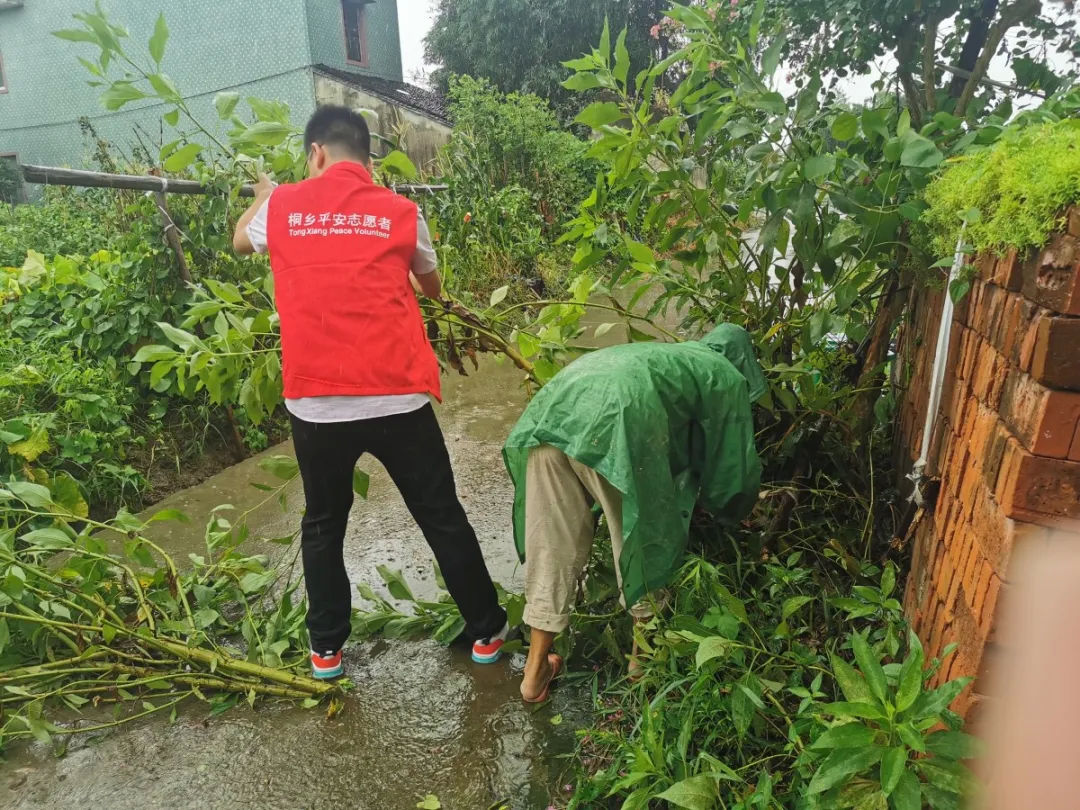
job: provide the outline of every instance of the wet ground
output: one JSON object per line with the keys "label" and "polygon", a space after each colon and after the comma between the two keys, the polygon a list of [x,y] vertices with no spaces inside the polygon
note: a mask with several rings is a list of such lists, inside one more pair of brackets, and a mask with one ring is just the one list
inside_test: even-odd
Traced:
{"label": "wet ground", "polygon": [[[41,745],[14,751],[0,771],[0,807],[134,810],[148,808],[348,808],[352,810],[413,809],[425,794],[435,794],[447,810],[484,810],[503,802],[516,809],[546,808],[561,789],[564,761],[558,756],[574,748],[573,727],[588,723],[587,696],[568,687],[554,692],[551,703],[537,710],[519,699],[520,656],[485,668],[470,663],[465,649],[444,648],[432,641],[380,641],[347,649],[347,674],[357,685],[342,714],[329,722],[322,711],[285,708],[237,709],[209,719],[204,705],[190,704],[173,725],[158,718],[91,739],[77,739],[61,759]],[[458,490],[479,537],[493,578],[509,588],[520,591],[521,573],[513,547],[510,523],[512,491],[500,458],[501,443],[526,402],[515,368],[487,362],[477,376],[444,378],[445,405],[438,409],[457,477]],[[381,583],[375,568],[380,563],[402,570],[418,596],[434,594],[431,554],[393,486],[377,462],[367,457],[359,465],[372,475],[369,499],[355,504],[346,541],[346,560],[353,582]],[[297,527],[303,498],[294,491],[284,511],[275,501],[256,507],[267,495],[249,485],[252,481],[273,482],[254,458],[154,507],[179,509],[194,518],[192,524],[163,524],[157,537],[180,558],[201,549],[204,517],[218,504],[231,503],[237,512],[252,510],[250,548],[270,553],[281,550],[263,539],[288,535]],[[287,444],[268,453],[288,453]]]}

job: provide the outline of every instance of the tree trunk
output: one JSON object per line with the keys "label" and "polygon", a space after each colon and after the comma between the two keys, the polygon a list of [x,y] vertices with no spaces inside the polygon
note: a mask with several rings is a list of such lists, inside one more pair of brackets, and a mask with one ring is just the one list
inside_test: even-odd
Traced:
{"label": "tree trunk", "polygon": [[956,106],[956,115],[963,117],[988,69],[991,61],[1005,35],[1011,28],[1040,13],[1042,5],[1041,0],[1017,0],[1003,8],[998,19],[991,27],[981,51],[972,69],[972,74],[967,80]]}
{"label": "tree trunk", "polygon": [[905,292],[912,282],[912,271],[895,271],[883,296],[871,327],[862,359],[857,386],[858,391],[850,407],[853,435],[856,441],[862,441],[873,427],[874,407],[884,382],[883,366],[888,354],[894,327],[905,307],[907,299]]}
{"label": "tree trunk", "polygon": [[[956,66],[966,71],[973,71],[979,56],[982,51],[999,5],[999,0],[983,0],[979,9],[971,17],[969,30]],[[949,90],[949,97],[954,98],[961,98],[967,81],[960,76],[954,74]]]}

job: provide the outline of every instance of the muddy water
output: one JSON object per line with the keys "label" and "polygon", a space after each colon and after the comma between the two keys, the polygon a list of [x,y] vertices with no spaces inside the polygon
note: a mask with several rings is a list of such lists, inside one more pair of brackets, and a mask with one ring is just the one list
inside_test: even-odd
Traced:
{"label": "muddy water", "polygon": [[[0,806],[15,808],[274,808],[348,808],[352,810],[413,809],[422,795],[434,793],[449,810],[481,810],[503,800],[514,808],[546,808],[562,787],[562,754],[574,747],[573,728],[587,722],[587,697],[569,687],[554,691],[552,703],[536,711],[519,701],[520,655],[485,668],[471,664],[465,649],[442,647],[431,641],[381,641],[348,648],[345,661],[348,675],[357,685],[340,717],[327,721],[321,711],[284,708],[237,709],[211,719],[202,705],[191,703],[173,725],[156,718],[90,739],[75,739],[62,759],[39,745],[15,751],[0,773]],[[514,554],[509,520],[512,492],[500,458],[500,445],[526,400],[513,366],[488,362],[476,376],[444,378],[446,404],[438,409],[456,474],[459,493],[476,529],[494,579],[519,591],[522,574]],[[346,540],[346,561],[353,581],[380,582],[375,567],[383,563],[402,570],[419,595],[434,592],[430,552],[381,466],[367,457],[360,465],[372,475],[369,499],[355,503]],[[211,508],[229,502],[237,513],[251,510],[249,547],[273,555],[283,548],[264,539],[288,535],[297,527],[303,497],[293,491],[284,510],[250,485],[252,481],[273,482],[252,459],[158,505],[180,509],[193,517],[191,525],[163,524],[158,538],[181,558],[202,548],[202,524]],[[287,444],[268,452],[290,452]]]}

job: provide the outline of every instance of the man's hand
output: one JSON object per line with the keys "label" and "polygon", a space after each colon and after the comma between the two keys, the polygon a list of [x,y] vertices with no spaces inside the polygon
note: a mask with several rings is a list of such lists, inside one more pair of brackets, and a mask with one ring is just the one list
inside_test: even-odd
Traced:
{"label": "man's hand", "polygon": [[255,198],[252,204],[239,219],[234,233],[233,244],[235,252],[240,255],[247,255],[255,252],[255,248],[252,244],[247,233],[247,227],[256,214],[275,188],[275,184],[266,174],[260,173],[257,181],[254,185]]}
{"label": "man's hand", "polygon": [[272,191],[275,185],[266,174],[260,173],[257,181],[254,185],[255,198],[258,200],[264,200]]}

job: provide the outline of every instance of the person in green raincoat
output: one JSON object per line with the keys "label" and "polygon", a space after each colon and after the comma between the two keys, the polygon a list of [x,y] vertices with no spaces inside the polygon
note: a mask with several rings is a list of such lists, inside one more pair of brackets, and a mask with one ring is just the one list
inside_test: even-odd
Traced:
{"label": "person in green raincoat", "polygon": [[720,519],[734,523],[748,513],[757,497],[761,468],[755,446],[751,404],[765,393],[766,383],[748,332],[737,326],[723,323],[701,340],[682,343],[635,343],[596,350],[571,363],[542,388],[530,403],[504,444],[503,457],[515,488],[514,531],[518,552],[526,564],[526,622],[531,629],[531,641],[521,691],[526,702],[545,701],[551,681],[559,674],[563,661],[550,651],[556,635],[568,626],[576,584],[588,560],[595,529],[593,506],[600,505],[608,521],[622,601],[638,621],[652,614],[647,598],[666,585],[683,560],[692,512],[697,504]]}

